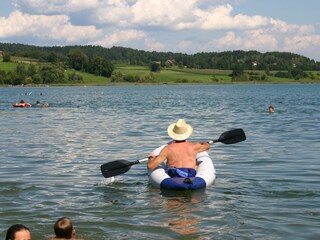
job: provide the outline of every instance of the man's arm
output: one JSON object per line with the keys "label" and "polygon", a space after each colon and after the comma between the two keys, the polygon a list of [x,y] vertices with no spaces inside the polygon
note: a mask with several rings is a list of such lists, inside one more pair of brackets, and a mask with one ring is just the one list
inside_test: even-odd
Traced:
{"label": "man's arm", "polygon": [[195,143],[195,148],[198,153],[200,152],[209,150],[211,146],[210,145],[208,142],[197,142],[199,143]]}
{"label": "man's arm", "polygon": [[153,170],[157,167],[163,162],[167,159],[167,151],[166,146],[160,153],[158,156],[153,155],[155,154],[151,154],[150,153],[148,162],[147,166],[148,170]]}

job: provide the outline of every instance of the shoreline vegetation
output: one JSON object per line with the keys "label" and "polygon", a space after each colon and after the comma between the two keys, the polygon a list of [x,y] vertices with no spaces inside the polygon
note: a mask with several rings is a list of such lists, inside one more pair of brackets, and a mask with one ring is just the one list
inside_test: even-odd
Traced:
{"label": "shoreline vegetation", "polygon": [[[182,84],[186,85],[199,84],[316,84],[320,83],[320,74],[319,63],[312,60],[310,64],[304,57],[300,57],[306,61],[305,65],[302,64],[298,65],[290,63],[286,65],[282,62],[283,67],[275,65],[267,65],[265,70],[260,69],[259,63],[251,62],[256,65],[233,64],[231,69],[216,69],[189,67],[185,65],[179,64],[174,60],[160,61],[152,61],[147,64],[136,65],[114,61],[112,62],[96,55],[89,57],[79,49],[71,49],[69,54],[59,57],[57,53],[53,52],[47,53],[46,57],[37,58],[27,57],[21,52],[21,57],[16,53],[5,53],[1,50],[0,61],[0,87],[57,86],[104,86],[127,85],[177,85]],[[36,54],[32,50],[29,55]]]}
{"label": "shoreline vegetation", "polygon": [[[190,69],[168,68],[164,68],[157,72],[151,72],[149,66],[135,66],[119,64],[115,64],[114,72],[120,80],[113,81],[112,76],[108,78],[80,71],[76,71],[72,69],[67,69],[63,71],[66,78],[69,75],[74,75],[81,76],[81,81],[64,82],[54,83],[34,83],[26,82],[22,84],[5,84],[0,81],[0,87],[18,87],[63,86],[107,86],[130,85],[177,85],[182,84],[186,85],[201,84],[279,84],[316,84],[320,83],[320,71],[307,71],[307,75],[312,74],[313,78],[309,77],[298,79],[283,78],[272,76],[276,71],[271,72],[265,79],[261,79],[261,76],[265,76],[265,71],[260,70],[250,71],[252,70],[243,71],[246,76],[247,80],[243,79],[232,79],[232,70],[204,69]],[[29,59],[19,58],[13,58],[14,62],[3,62],[0,57],[0,71],[12,72],[17,69],[18,65],[22,63],[27,66],[34,63],[36,62]],[[256,79],[250,79],[250,75],[256,77]],[[127,79],[123,78],[127,75]],[[129,75],[132,79],[128,79]]]}
{"label": "shoreline vegetation", "polygon": [[[163,69],[159,72],[151,73],[148,67],[134,66],[119,66],[115,65],[115,72],[123,77],[124,76],[130,76],[134,79],[147,77],[150,80],[125,81],[127,80],[112,81],[111,77],[107,78],[83,72],[70,69],[65,70],[65,75],[72,74],[76,74],[82,77],[81,81],[50,83],[47,84],[43,83],[27,83],[12,85],[14,84],[4,84],[0,82],[0,87],[32,87],[55,86],[110,86],[133,85],[189,85],[234,84],[320,84],[320,71],[312,71],[311,73],[317,77],[313,79],[309,77],[297,80],[288,78],[282,78],[270,76],[266,79],[246,80],[233,80],[231,76],[232,70],[193,69]],[[248,72],[257,76],[262,76],[265,71],[244,71],[244,73]],[[0,61],[0,71],[7,67],[8,70],[8,64],[5,68]]]}

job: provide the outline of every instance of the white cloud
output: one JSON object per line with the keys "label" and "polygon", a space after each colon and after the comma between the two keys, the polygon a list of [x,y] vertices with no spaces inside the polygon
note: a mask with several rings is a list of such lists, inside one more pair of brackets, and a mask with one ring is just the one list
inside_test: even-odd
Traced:
{"label": "white cloud", "polygon": [[144,32],[135,30],[128,30],[126,31],[118,31],[106,36],[105,37],[101,39],[96,41],[92,41],[90,44],[103,46],[105,47],[109,47],[122,43],[128,42],[132,40],[142,40],[146,38],[146,34]]}
{"label": "white cloud", "polygon": [[188,53],[203,51],[220,51],[236,49],[266,51],[283,51],[304,52],[314,56],[319,48],[319,35],[315,35],[320,25],[306,25],[290,24],[280,19],[275,19],[267,16],[238,14],[234,13],[238,5],[242,4],[245,0],[118,0],[12,0],[16,10],[7,17],[0,17],[0,39],[10,39],[28,38],[62,44],[92,44],[110,47],[114,45],[131,47],[138,46],[144,50],[171,51],[180,51]]}
{"label": "white cloud", "polygon": [[274,49],[278,49],[278,39],[273,35],[263,31],[263,29],[255,29],[257,30],[252,30],[245,32],[243,44],[244,45],[244,49],[249,50],[255,50],[265,51],[269,49],[274,50]]}
{"label": "white cloud", "polygon": [[285,38],[284,41],[284,46],[282,50],[285,51],[300,53],[300,54],[310,56],[319,56],[320,42],[320,35],[306,35],[302,36],[296,36],[289,38]]}
{"label": "white cloud", "polygon": [[54,15],[50,16],[42,15],[32,15],[24,14],[18,11],[14,11],[8,18],[0,18],[0,37],[1,38],[25,36],[36,37],[42,39],[46,39],[63,40],[69,43],[73,43],[98,37],[101,33],[101,30],[97,30],[95,26],[77,26],[71,25],[69,21],[69,17],[65,15]]}
{"label": "white cloud", "polygon": [[267,28],[266,30],[269,30],[275,33],[288,34],[308,34],[315,31],[315,29],[313,26],[309,25],[301,25],[289,24],[281,20],[271,18],[270,21],[270,29]]}
{"label": "white cloud", "polygon": [[143,27],[156,26],[170,28],[175,28],[175,25],[190,18],[189,12],[194,8],[196,8],[196,4],[197,0],[186,0],[182,5],[180,0],[164,0],[160,1],[156,0],[138,0],[134,1],[116,0],[103,1],[97,10],[93,12],[91,18],[96,19],[99,23],[116,24],[122,27]]}
{"label": "white cloud", "polygon": [[[234,36],[236,45],[232,45],[232,41],[230,41],[229,49],[231,48],[247,50],[256,50],[261,51],[263,52],[269,50],[274,50],[278,49],[278,42],[277,38],[272,35],[264,33],[262,30],[252,30],[254,31],[249,31],[244,34],[244,36]],[[225,38],[219,40],[222,43]],[[222,48],[226,46],[225,44],[222,44]]]}
{"label": "white cloud", "polygon": [[303,55],[314,59],[318,59],[318,54],[320,46],[320,35],[291,35],[283,38],[282,36],[274,35],[264,31],[264,29],[256,29],[243,32],[237,34],[232,31],[227,32],[224,36],[216,39],[204,41],[201,43],[188,40],[181,41],[176,45],[176,49],[182,52],[189,52],[190,48],[197,52],[227,51],[228,50],[256,50],[261,52],[274,51],[282,51],[291,52]]}
{"label": "white cloud", "polygon": [[226,48],[237,48],[242,45],[243,45],[243,39],[241,37],[237,37],[235,33],[233,32],[227,32],[227,34],[223,37],[214,41],[217,43],[217,47],[219,47],[221,49],[228,47]]}
{"label": "white cloud", "polygon": [[202,43],[191,41],[182,41],[177,45],[181,52],[188,52],[189,49],[193,49],[198,52],[226,51],[229,50],[255,50],[264,52],[273,49],[278,49],[278,42],[276,38],[271,35],[267,35],[260,31],[256,30],[254,31],[249,31],[244,34],[237,34],[232,31],[227,32],[225,35],[219,38],[205,41],[200,42]]}
{"label": "white cloud", "polygon": [[177,29],[199,29],[207,31],[218,30],[243,29],[251,29],[263,26],[270,24],[270,19],[266,17],[260,16],[249,16],[240,14],[232,16],[233,7],[228,4],[226,5],[220,5],[206,9],[195,8],[192,10],[185,13],[192,15],[193,17],[188,19],[190,20],[185,22],[182,21],[177,23],[175,27]]}
{"label": "white cloud", "polygon": [[126,1],[120,0],[109,0],[101,3],[99,7],[92,12],[90,18],[93,19],[99,23],[99,24],[104,23],[110,24],[111,23],[117,25],[124,26],[129,25],[130,19],[132,18],[132,14],[130,10],[130,7]]}
{"label": "white cloud", "polygon": [[95,45],[97,45],[105,47],[110,47],[119,45],[124,44],[128,44],[132,43],[137,42],[144,44],[144,48],[145,50],[156,51],[162,51],[167,50],[167,46],[164,44],[156,40],[152,37],[148,36],[145,32],[136,30],[127,30],[123,31],[117,31],[107,35],[103,38],[96,41],[93,41],[88,44]]}
{"label": "white cloud", "polygon": [[32,14],[57,14],[74,12],[91,9],[95,8],[99,6],[99,0],[89,0],[91,1],[85,0],[52,0],[48,1],[44,0],[12,0],[13,4],[14,5],[16,9],[21,10],[20,11]]}
{"label": "white cloud", "polygon": [[164,0],[160,1],[156,0],[138,0],[132,7],[133,18],[133,22],[134,22],[140,25],[157,26],[167,26],[172,27],[181,22],[188,20],[193,17],[191,13],[196,6],[197,0],[184,0],[182,4],[180,0]]}
{"label": "white cloud", "polygon": [[[53,0],[49,1],[39,0],[13,0],[15,6],[22,12],[34,14],[54,14],[59,15],[84,11],[87,15],[83,14],[82,23],[89,19],[97,24],[112,24],[121,27],[149,28],[150,26],[170,29],[174,30],[193,29],[210,31],[215,30],[226,30],[237,29],[244,30],[265,27],[272,27],[273,31],[277,32],[300,31],[312,31],[312,26],[304,26],[290,25],[283,21],[262,16],[250,16],[242,14],[232,15],[233,7],[229,4],[223,4],[223,2],[231,2],[226,0],[222,1],[215,1],[195,0],[184,0],[182,4],[180,0],[103,0]],[[206,9],[199,7],[204,3],[208,5]]]}

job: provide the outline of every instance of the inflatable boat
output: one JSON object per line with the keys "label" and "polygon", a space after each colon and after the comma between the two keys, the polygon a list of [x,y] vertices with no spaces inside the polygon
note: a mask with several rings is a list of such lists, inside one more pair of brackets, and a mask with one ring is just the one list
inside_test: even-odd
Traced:
{"label": "inflatable boat", "polygon": [[[181,190],[186,190],[203,189],[213,184],[216,176],[215,173],[215,169],[211,159],[208,153],[206,151],[198,153],[196,157],[197,159],[197,170],[192,169],[189,171],[194,171],[195,173],[194,177],[171,177],[167,174],[166,163],[164,162],[159,166],[153,170],[148,172],[149,178],[151,183],[157,187],[164,189]],[[118,160],[102,164],[100,168],[102,175],[106,178],[113,177],[128,172],[133,165],[148,161],[148,158],[132,161],[131,162],[124,160]],[[240,142],[246,140],[246,136],[242,128],[236,128],[222,133],[218,139],[208,141],[209,144],[213,144],[219,142],[226,144],[232,144]],[[167,145],[164,145],[151,152],[155,155],[159,155],[160,151]],[[189,175],[190,172],[187,173],[182,169],[184,174],[177,174],[181,176],[184,175]],[[178,173],[178,169],[174,169]],[[170,172],[172,169],[170,167]],[[169,172],[171,176],[172,174]]]}
{"label": "inflatable boat", "polygon": [[[204,152],[198,153],[197,156],[198,167],[197,168],[195,177],[177,177],[171,178],[166,172],[166,163],[164,162],[159,166],[155,169],[151,171],[148,171],[148,174],[151,184],[158,187],[162,189],[181,190],[189,190],[202,189],[207,187],[213,184],[216,176],[215,173],[215,169],[211,159],[208,153],[205,150]],[[166,145],[163,145],[156,149],[152,153],[158,156],[161,151]]]}
{"label": "inflatable boat", "polygon": [[31,107],[31,104],[27,103],[16,103],[11,105],[14,107]]}

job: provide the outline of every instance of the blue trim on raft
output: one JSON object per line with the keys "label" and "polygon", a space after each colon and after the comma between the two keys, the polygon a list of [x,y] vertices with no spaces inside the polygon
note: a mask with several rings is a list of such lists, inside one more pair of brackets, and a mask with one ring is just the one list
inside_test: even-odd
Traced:
{"label": "blue trim on raft", "polygon": [[193,190],[197,189],[206,188],[206,183],[203,178],[197,177],[189,177],[187,178],[167,178],[162,181],[160,185],[160,187],[164,189],[181,190]]}

